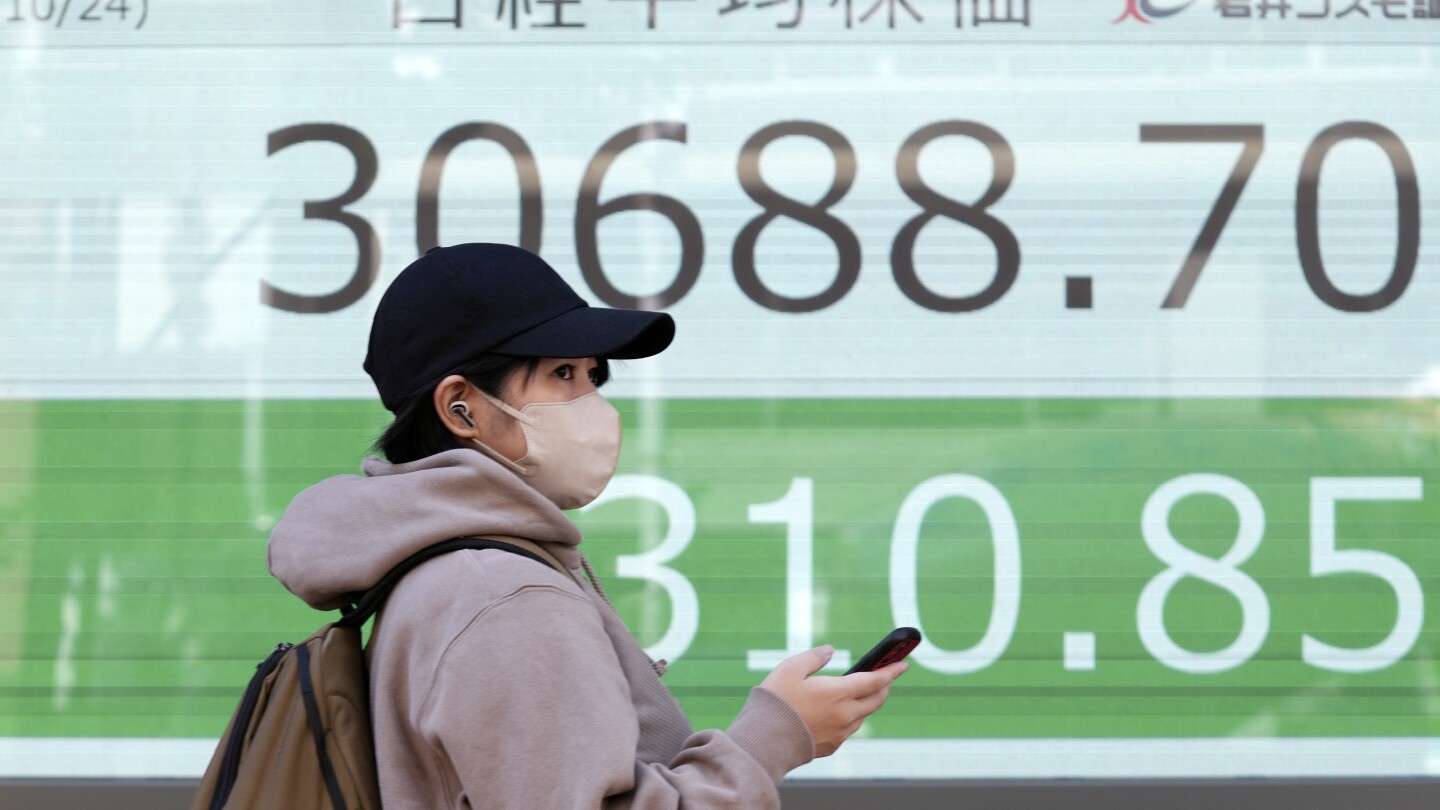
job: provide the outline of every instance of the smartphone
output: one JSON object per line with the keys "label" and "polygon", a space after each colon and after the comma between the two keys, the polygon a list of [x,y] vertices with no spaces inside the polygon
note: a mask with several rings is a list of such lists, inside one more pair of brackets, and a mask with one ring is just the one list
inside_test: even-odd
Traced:
{"label": "smartphone", "polygon": [[855,663],[846,673],[867,672],[904,659],[920,642],[922,634],[914,627],[902,627],[893,631]]}

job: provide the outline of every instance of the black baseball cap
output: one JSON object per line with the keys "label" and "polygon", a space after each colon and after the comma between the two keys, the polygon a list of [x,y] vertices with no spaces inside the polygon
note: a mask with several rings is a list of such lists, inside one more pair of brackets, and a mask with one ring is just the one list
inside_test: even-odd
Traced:
{"label": "black baseball cap", "polygon": [[374,314],[364,369],[373,380],[383,403],[393,413],[405,397],[426,388],[469,361],[487,353],[527,357],[591,357],[629,359],[652,356],[664,350],[674,338],[674,320],[666,313],[591,307],[541,258],[525,249],[505,244],[472,243],[433,248],[404,269],[387,288]]}

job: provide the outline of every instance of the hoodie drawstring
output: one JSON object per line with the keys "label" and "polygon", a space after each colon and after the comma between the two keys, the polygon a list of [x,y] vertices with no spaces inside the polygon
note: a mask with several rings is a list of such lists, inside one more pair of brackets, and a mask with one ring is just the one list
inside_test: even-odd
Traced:
{"label": "hoodie drawstring", "polygon": [[[587,558],[583,554],[579,554],[584,572],[597,593],[601,596],[602,600],[614,611],[614,606],[603,588],[600,584],[599,580]],[[651,659],[652,666],[658,678],[662,676],[668,671],[668,662],[664,659],[657,660]]]}

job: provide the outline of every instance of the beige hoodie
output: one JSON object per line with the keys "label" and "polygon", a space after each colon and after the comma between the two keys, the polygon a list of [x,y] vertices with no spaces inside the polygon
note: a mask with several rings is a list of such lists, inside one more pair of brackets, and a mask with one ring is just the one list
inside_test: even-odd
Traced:
{"label": "beige hoodie", "polygon": [[269,546],[270,570],[288,589],[318,609],[334,609],[421,547],[456,536],[503,535],[534,540],[571,570],[572,578],[518,555],[492,550],[454,552],[424,563],[399,582],[379,616],[370,643],[372,709],[382,798],[386,810],[481,808],[525,810],[707,808],[779,808],[777,785],[788,771],[814,758],[813,740],[798,713],[775,693],[757,686],[730,729],[695,732],[622,621],[583,575],[579,532],[563,513],[512,473],[477,451],[461,448],[397,466],[372,456],[361,465],[366,477],[341,474],[300,492],[272,533]]}

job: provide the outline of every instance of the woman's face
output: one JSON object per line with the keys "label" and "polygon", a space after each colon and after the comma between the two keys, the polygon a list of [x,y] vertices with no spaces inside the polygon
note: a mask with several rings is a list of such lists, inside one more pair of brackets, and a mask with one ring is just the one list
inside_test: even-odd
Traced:
{"label": "woman's face", "polygon": [[[435,406],[442,421],[464,444],[473,437],[508,458],[517,461],[525,456],[528,450],[520,423],[488,401],[461,375],[451,375],[440,382],[435,391]],[[513,372],[507,380],[499,398],[514,409],[521,410],[531,404],[569,401],[597,390],[596,379],[599,365],[595,357],[582,358],[541,358],[534,374],[527,378],[526,369],[522,367]],[[458,401],[466,402],[475,425],[473,429],[450,411],[450,405]]]}

